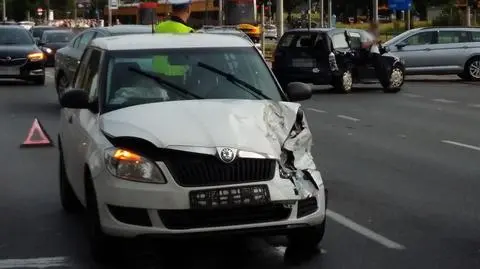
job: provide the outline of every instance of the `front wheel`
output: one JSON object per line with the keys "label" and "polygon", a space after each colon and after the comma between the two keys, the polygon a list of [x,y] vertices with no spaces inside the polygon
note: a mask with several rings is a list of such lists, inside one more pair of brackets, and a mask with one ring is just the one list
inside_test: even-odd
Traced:
{"label": "front wheel", "polygon": [[341,73],[333,79],[333,85],[336,91],[342,93],[350,93],[352,92],[353,84],[353,77],[352,72],[350,68],[341,71]]}
{"label": "front wheel", "polygon": [[480,57],[476,56],[478,57],[471,58],[466,64],[464,74],[465,72],[466,80],[475,81],[479,81],[480,79]]}
{"label": "front wheel", "polygon": [[113,259],[115,254],[118,247],[116,243],[115,238],[108,235],[104,233],[101,226],[97,200],[96,195],[91,178],[86,178],[86,189],[85,187],[87,210],[87,227],[89,238],[89,242],[91,254],[93,258],[96,262],[103,263],[108,263]]}
{"label": "front wheel", "polygon": [[76,195],[73,190],[69,181],[65,168],[65,164],[63,154],[63,153],[60,149],[59,158],[59,182],[60,192],[61,204],[65,212],[70,213],[76,213],[82,210],[82,206]]}
{"label": "front wheel", "polygon": [[32,80],[35,85],[41,86],[45,85],[45,80],[46,82],[45,76],[43,76],[39,78],[36,78]]}
{"label": "front wheel", "polygon": [[391,72],[389,81],[382,81],[381,83],[385,93],[397,93],[400,91],[405,79],[405,71],[403,67],[399,65],[395,65],[392,69],[392,72]]}
{"label": "front wheel", "polygon": [[320,224],[315,226],[304,228],[300,228],[296,230],[292,231],[292,233],[288,235],[289,244],[294,247],[296,246],[304,248],[316,248],[323,239],[325,233],[325,229],[326,219]]}

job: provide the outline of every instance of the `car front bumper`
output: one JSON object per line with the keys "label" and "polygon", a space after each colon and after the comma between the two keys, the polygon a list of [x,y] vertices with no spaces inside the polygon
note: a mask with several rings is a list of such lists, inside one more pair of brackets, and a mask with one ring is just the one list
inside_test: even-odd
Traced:
{"label": "car front bumper", "polygon": [[[277,171],[275,176],[272,180],[253,183],[204,187],[182,187],[175,182],[165,165],[161,162],[157,163],[167,178],[167,184],[152,184],[127,181],[113,177],[105,170],[93,179],[98,203],[100,220],[104,232],[110,235],[122,237],[155,236],[190,236],[210,234],[224,234],[267,232],[282,233],[291,229],[312,226],[321,224],[325,218],[326,198],[324,185],[322,184],[308,190],[311,194],[308,198],[302,199],[295,193],[293,183],[287,179],[280,178]],[[195,210],[190,208],[189,192],[193,190],[202,190],[209,189],[259,185],[266,184],[269,188],[271,204],[252,207],[241,207],[226,209],[209,209]],[[314,177],[320,177],[320,173],[314,173]],[[198,223],[209,224],[198,227]],[[316,182],[322,182],[321,178]]]}
{"label": "car front bumper", "polygon": [[41,61],[33,62],[27,61],[20,65],[14,65],[10,66],[0,65],[0,79],[32,79],[39,78],[45,76],[45,61]]}

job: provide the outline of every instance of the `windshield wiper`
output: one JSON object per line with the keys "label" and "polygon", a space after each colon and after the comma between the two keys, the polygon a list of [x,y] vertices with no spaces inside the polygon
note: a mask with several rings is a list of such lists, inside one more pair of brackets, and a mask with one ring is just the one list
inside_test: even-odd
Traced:
{"label": "windshield wiper", "polygon": [[204,98],[193,93],[189,92],[189,91],[166,80],[156,75],[152,74],[149,72],[141,70],[137,68],[132,67],[128,67],[128,70],[144,76],[150,78],[160,84],[165,85],[176,90],[177,91],[183,94],[188,95],[195,98],[196,99],[204,99]]}
{"label": "windshield wiper", "polygon": [[197,64],[198,66],[203,68],[220,75],[224,77],[229,81],[233,83],[238,84],[242,86],[250,92],[260,96],[266,99],[271,100],[271,98],[266,95],[260,90],[252,85],[240,79],[234,75],[229,73],[227,73],[214,67],[209,65],[202,62],[198,62]]}

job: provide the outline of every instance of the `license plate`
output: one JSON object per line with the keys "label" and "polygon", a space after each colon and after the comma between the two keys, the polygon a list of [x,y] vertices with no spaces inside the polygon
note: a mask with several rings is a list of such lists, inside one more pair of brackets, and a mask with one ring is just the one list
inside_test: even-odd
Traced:
{"label": "license plate", "polygon": [[310,68],[311,67],[315,67],[316,63],[315,64],[315,60],[311,59],[293,59],[292,61],[292,65],[295,67],[306,67]]}
{"label": "license plate", "polygon": [[18,68],[12,67],[0,67],[0,75],[19,75],[20,72]]}
{"label": "license plate", "polygon": [[224,208],[240,206],[265,204],[270,202],[270,195],[267,185],[255,185],[253,186],[248,186],[225,188],[212,189],[193,191],[190,192],[190,204],[192,209],[207,209]]}

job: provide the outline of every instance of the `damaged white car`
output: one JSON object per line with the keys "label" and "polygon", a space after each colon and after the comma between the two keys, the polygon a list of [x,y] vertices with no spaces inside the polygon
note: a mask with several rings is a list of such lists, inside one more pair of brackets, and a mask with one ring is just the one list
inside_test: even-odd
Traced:
{"label": "damaged white car", "polygon": [[95,39],[84,53],[71,88],[61,98],[62,110],[59,137],[60,176],[59,181],[62,206],[67,212],[74,212],[85,207],[91,228],[90,235],[91,247],[95,258],[102,259],[116,253],[113,238],[130,238],[142,236],[186,236],[229,233],[276,233],[288,235],[291,244],[314,248],[323,238],[325,227],[326,195],[324,184],[311,155],[312,136],[299,104],[290,102],[311,98],[311,89],[303,83],[292,83],[283,92],[265,62],[251,43],[239,37],[226,35],[193,34],[177,35],[157,35],[125,36]]}

